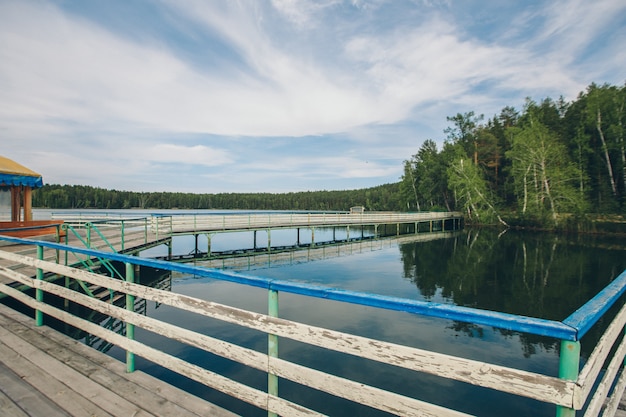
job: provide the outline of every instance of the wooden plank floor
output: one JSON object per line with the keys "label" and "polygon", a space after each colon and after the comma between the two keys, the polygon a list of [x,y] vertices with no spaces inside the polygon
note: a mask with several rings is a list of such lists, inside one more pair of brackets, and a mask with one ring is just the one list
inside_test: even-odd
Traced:
{"label": "wooden plank floor", "polygon": [[86,346],[46,326],[36,327],[33,319],[0,304],[0,415],[16,417],[66,417],[70,416],[83,417],[109,416],[139,417],[158,416],[193,417],[201,416],[232,417],[236,415],[139,371],[126,373],[124,364],[104,354]]}

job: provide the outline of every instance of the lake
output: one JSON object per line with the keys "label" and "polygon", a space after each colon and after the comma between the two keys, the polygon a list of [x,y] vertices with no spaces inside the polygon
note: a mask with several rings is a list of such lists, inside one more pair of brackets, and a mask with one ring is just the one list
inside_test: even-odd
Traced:
{"label": "lake", "polygon": [[[385,240],[378,244],[364,242],[353,247],[349,255],[340,254],[331,247],[311,261],[295,256],[275,261],[250,262],[237,270],[253,275],[296,281],[419,300],[425,300],[550,319],[562,320],[603,288],[626,268],[623,240],[614,238],[595,236],[574,237],[526,232],[468,229],[447,237],[424,242]],[[552,339],[460,323],[286,294],[280,294],[280,317],[424,349],[553,375],[557,375],[559,341]],[[282,339],[279,344],[280,357],[314,368],[469,413],[484,416],[553,416],[555,407],[542,403],[375,363]],[[259,312],[267,312],[267,291],[191,276],[173,276],[171,282],[172,291]],[[175,309],[148,303],[147,315],[264,352],[268,351],[266,336],[250,330],[183,313]],[[175,342],[162,340],[148,332],[137,331],[137,337],[175,355],[263,390],[266,386],[266,375]],[[280,380],[280,395],[330,415],[349,416],[382,416],[386,414]],[[244,416],[263,416],[264,412],[205,388],[152,364],[139,360],[137,367]],[[583,362],[593,348],[602,329],[594,329],[582,340]],[[222,245],[229,246],[238,238],[243,246],[249,245],[249,235],[223,237]],[[175,250],[185,252],[192,243],[181,238],[175,245]],[[109,353],[123,360],[124,353],[113,348]]]}
{"label": "lake", "polygon": [[[562,321],[626,269],[625,242],[623,238],[591,235],[580,236],[485,229],[468,229],[428,241],[413,241],[409,238],[372,240],[352,244],[348,250],[333,246],[311,252],[303,251],[286,256],[256,257],[231,268],[251,275],[303,282],[385,295],[438,302]],[[559,340],[444,320],[280,293],[280,317],[319,326],[414,347],[556,376],[558,372]],[[556,407],[535,401],[368,361],[287,340],[282,338],[279,343],[280,357],[300,364],[478,416],[554,416]],[[267,291],[215,280],[177,275],[162,278],[160,285],[175,292],[263,313],[267,313]],[[147,302],[146,315],[266,353],[268,337],[255,331],[182,312],[164,305]],[[137,329],[136,338],[162,350],[264,391],[268,385],[266,374]],[[383,416],[387,414],[280,380],[280,396],[329,415],[340,416]],[[136,367],[244,416],[263,416],[267,413],[214,391],[139,358]],[[251,246],[251,232],[213,237],[211,247],[225,249]],[[603,321],[582,339],[582,362],[589,355],[607,322]],[[174,253],[187,253],[194,248],[193,237],[179,237],[174,243]],[[285,230],[282,234],[272,232],[272,240],[290,241],[294,235]],[[124,361],[125,352],[113,347],[107,353]],[[316,231],[316,241],[327,239],[331,231]],[[143,256],[153,256],[164,250],[156,248]]]}

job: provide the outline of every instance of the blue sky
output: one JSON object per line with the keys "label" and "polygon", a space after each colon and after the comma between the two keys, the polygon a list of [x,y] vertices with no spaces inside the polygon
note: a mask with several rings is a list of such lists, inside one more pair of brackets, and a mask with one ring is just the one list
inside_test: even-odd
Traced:
{"label": "blue sky", "polygon": [[626,2],[617,0],[579,1],[430,0],[276,1],[161,0],[60,1],[0,0],[0,153],[42,174],[46,183],[78,184],[130,191],[233,192],[280,192],[363,188],[397,181],[402,174],[402,161],[414,155],[426,138],[442,144],[448,116],[473,110],[489,119],[507,105],[522,109],[525,97],[573,99],[592,82],[622,85],[626,79]]}

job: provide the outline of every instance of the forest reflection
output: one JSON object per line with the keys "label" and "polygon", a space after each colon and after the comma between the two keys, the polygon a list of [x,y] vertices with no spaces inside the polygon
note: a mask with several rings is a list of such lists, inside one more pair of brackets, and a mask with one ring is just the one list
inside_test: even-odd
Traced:
{"label": "forest reflection", "polygon": [[[502,232],[490,229],[469,229],[455,237],[416,244],[404,244],[400,246],[405,278],[415,284],[424,298],[429,300],[437,296],[453,304],[488,310],[561,321],[599,292],[626,268],[626,261],[623,256],[626,245],[618,239],[599,236],[579,236],[513,231]],[[452,328],[473,337],[480,337],[483,330],[471,324],[455,323]],[[528,355],[532,354],[532,343],[524,345]],[[545,348],[553,348],[551,341]],[[536,338],[535,342],[541,342],[543,338]],[[588,337],[593,340],[595,331]]]}

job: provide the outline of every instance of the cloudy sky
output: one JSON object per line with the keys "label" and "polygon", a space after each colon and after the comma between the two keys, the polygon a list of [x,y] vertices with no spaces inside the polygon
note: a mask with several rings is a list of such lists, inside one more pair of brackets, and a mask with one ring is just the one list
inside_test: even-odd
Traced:
{"label": "cloudy sky", "polygon": [[621,85],[626,79],[626,2],[617,0],[527,1],[479,0],[319,0],[230,1],[212,0],[154,0],[60,1],[0,0],[0,153],[42,174],[45,183],[78,184],[130,191],[235,192],[277,192],[363,188],[397,181],[402,173],[402,161],[414,154],[426,138],[442,143],[447,116],[472,110],[489,118],[509,104],[521,110],[525,97],[573,99],[592,82]]}

